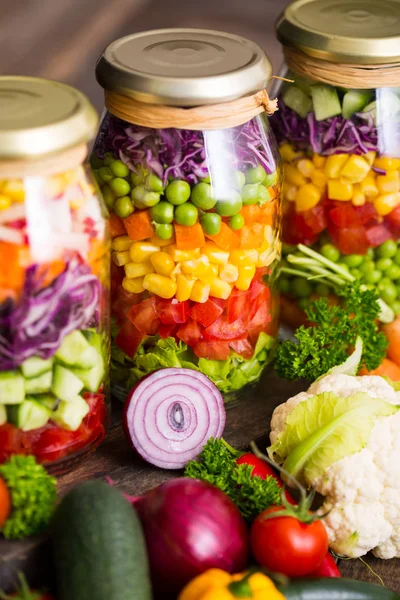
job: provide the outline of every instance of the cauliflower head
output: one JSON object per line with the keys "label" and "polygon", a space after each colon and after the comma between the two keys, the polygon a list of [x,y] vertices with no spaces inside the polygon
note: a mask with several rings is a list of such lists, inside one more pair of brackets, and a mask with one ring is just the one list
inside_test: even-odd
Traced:
{"label": "cauliflower head", "polygon": [[[329,513],[324,519],[329,538],[330,546],[335,552],[352,557],[359,557],[372,550],[375,556],[385,559],[400,557],[400,411],[395,410],[393,414],[379,415],[373,418],[369,435],[360,449],[341,458],[326,468],[322,473],[305,481],[309,486],[313,486],[325,498],[319,514]],[[339,398],[349,398],[350,403],[357,393],[366,394],[371,398],[380,399],[393,406],[400,406],[400,394],[381,376],[367,376],[359,377],[348,375],[331,373],[312,384],[307,392],[301,392],[276,408],[272,416],[270,438],[273,449],[282,437],[290,422],[290,416],[300,404],[321,394],[330,393]],[[355,417],[347,426],[346,435],[356,435],[360,421]],[[339,435],[335,443],[340,444],[342,439]]]}

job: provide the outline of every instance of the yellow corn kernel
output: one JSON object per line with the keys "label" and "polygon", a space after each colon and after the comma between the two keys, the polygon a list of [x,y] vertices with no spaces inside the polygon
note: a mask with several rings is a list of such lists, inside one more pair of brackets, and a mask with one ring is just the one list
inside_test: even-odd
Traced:
{"label": "yellow corn kernel", "polygon": [[129,250],[132,244],[132,240],[130,240],[129,236],[125,235],[121,236],[119,236],[113,239],[111,243],[111,246],[113,250],[120,251],[124,251]]}
{"label": "yellow corn kernel", "polygon": [[312,174],[311,177],[311,182],[318,188],[324,190],[327,184],[328,179],[324,172],[316,169]]}
{"label": "yellow corn kernel", "polygon": [[222,299],[226,299],[230,296],[232,289],[231,285],[226,281],[225,281],[220,278],[216,278],[210,285],[210,295],[216,298]]}
{"label": "yellow corn kernel", "polygon": [[219,275],[221,279],[228,282],[229,283],[234,283],[237,279],[239,275],[239,271],[237,266],[232,264],[227,263],[229,264],[223,266],[220,270]]}
{"label": "yellow corn kernel", "polygon": [[218,265],[214,264],[210,264],[209,266],[212,271],[216,277],[219,273],[219,269]]}
{"label": "yellow corn kernel", "polygon": [[373,166],[376,156],[376,152],[371,151],[364,155],[363,156],[363,157],[368,163],[371,167]]}
{"label": "yellow corn kernel", "polygon": [[339,178],[342,170],[349,157],[349,154],[336,154],[328,157],[326,160],[324,167],[324,172],[327,177],[331,179],[335,179]]}
{"label": "yellow corn kernel", "polygon": [[298,171],[305,177],[310,178],[315,169],[315,165],[313,163],[310,159],[304,158],[305,159],[300,159],[297,163],[296,162]]}
{"label": "yellow corn kernel", "polygon": [[199,278],[202,275],[207,272],[207,269],[209,265],[209,260],[207,256],[203,255],[198,258],[191,260],[187,260],[181,263],[181,269],[183,273],[188,274],[195,278]]}
{"label": "yellow corn kernel", "polygon": [[298,152],[296,152],[296,151],[292,145],[288,143],[285,143],[279,148],[282,159],[287,162],[290,162],[303,154],[304,153]]}
{"label": "yellow corn kernel", "polygon": [[122,282],[122,287],[128,292],[138,294],[139,294],[145,291],[144,290],[142,283],[143,283],[143,277],[136,278],[134,279],[129,279],[125,277]]}
{"label": "yellow corn kernel", "polygon": [[311,183],[307,183],[299,188],[297,193],[295,202],[296,206],[296,211],[299,212],[309,210],[313,208],[317,205],[321,198],[322,193],[321,190]]}
{"label": "yellow corn kernel", "polygon": [[114,263],[118,266],[123,266],[129,263],[131,259],[130,260],[130,255],[129,251],[118,252],[114,251],[113,253],[112,251],[111,257]]}
{"label": "yellow corn kernel", "polygon": [[374,167],[385,170],[386,171],[392,171],[399,170],[400,168],[400,159],[398,158],[384,157],[379,157],[375,159],[374,163]]}
{"label": "yellow corn kernel", "polygon": [[25,198],[25,192],[23,182],[20,180],[7,180],[2,188],[2,192],[10,197],[13,201],[18,202],[23,202]]}
{"label": "yellow corn kernel", "polygon": [[143,277],[148,274],[154,272],[154,268],[150,262],[142,263],[137,263],[129,262],[124,266],[125,272],[127,278],[131,279],[139,277]]}
{"label": "yellow corn kernel", "polygon": [[152,254],[153,254],[161,249],[157,246],[146,242],[134,242],[130,249],[130,254],[132,262],[138,263],[142,263],[148,261]]}
{"label": "yellow corn kernel", "polygon": [[177,290],[177,286],[176,282],[169,278],[159,274],[155,273],[150,273],[145,276],[143,280],[143,287],[148,291],[153,294],[160,296],[161,298],[168,299],[172,298],[175,294]]}
{"label": "yellow corn kernel", "polygon": [[273,243],[275,239],[275,234],[274,230],[271,225],[266,225],[264,228],[264,239],[269,245],[273,244]]}
{"label": "yellow corn kernel", "polygon": [[293,164],[284,164],[284,176],[286,181],[291,184],[296,186],[300,186],[306,184],[306,180],[302,174],[298,171],[297,167]]}
{"label": "yellow corn kernel", "polygon": [[207,256],[210,262],[219,265],[223,265],[227,263],[229,259],[229,252],[225,251],[218,247],[215,243],[211,242],[207,242],[202,249],[202,253]]}
{"label": "yellow corn kernel", "polygon": [[278,253],[276,249],[271,249],[271,248],[261,253],[259,253],[259,259],[256,265],[257,268],[261,268],[267,266],[269,266],[273,261],[278,259]]}
{"label": "yellow corn kernel", "polygon": [[285,199],[289,201],[294,201],[297,193],[297,186],[292,185],[286,182],[284,182],[285,189],[284,194]]}
{"label": "yellow corn kernel", "polygon": [[379,192],[374,175],[371,173],[360,183],[360,187],[362,192],[367,198],[368,199],[375,198],[378,196]]}
{"label": "yellow corn kernel", "polygon": [[210,293],[210,285],[204,283],[198,280],[197,279],[194,283],[190,296],[190,300],[200,303],[204,303],[208,300]]}
{"label": "yellow corn kernel", "polygon": [[317,169],[321,169],[324,167],[326,160],[326,158],[316,153],[314,153],[312,159],[312,161],[314,165]]}
{"label": "yellow corn kernel", "polygon": [[389,214],[400,202],[400,192],[395,193],[379,195],[374,201],[374,206],[376,210],[380,216],[385,216]]}
{"label": "yellow corn kernel", "polygon": [[0,194],[0,210],[4,210],[10,207],[12,203],[12,199],[8,196],[4,194]]}
{"label": "yellow corn kernel", "polygon": [[258,254],[256,249],[252,250],[234,249],[230,254],[229,262],[239,267],[246,265],[253,265],[257,262],[258,258]]}
{"label": "yellow corn kernel", "polygon": [[200,256],[200,249],[190,250],[183,250],[179,249],[174,245],[169,245],[168,251],[171,257],[174,262],[178,262],[192,260]]}
{"label": "yellow corn kernel", "polygon": [[352,204],[355,206],[362,206],[364,205],[366,201],[366,197],[364,193],[362,192],[360,184],[355,184],[353,187],[353,191]]}
{"label": "yellow corn kernel", "polygon": [[246,266],[239,267],[239,276],[235,284],[236,288],[242,291],[246,291],[249,289],[252,280],[255,274],[256,269],[256,265]]}
{"label": "yellow corn kernel", "polygon": [[194,279],[190,279],[186,277],[186,276],[182,274],[178,274],[176,280],[177,286],[176,297],[179,302],[187,301],[190,298],[195,281]]}
{"label": "yellow corn kernel", "polygon": [[173,270],[174,270],[175,264],[171,257],[167,252],[160,251],[151,255],[150,261],[154,268],[157,273],[165,276],[170,277]]}
{"label": "yellow corn kernel", "polygon": [[353,195],[353,187],[351,183],[347,183],[337,180],[332,180],[332,179],[328,181],[328,197],[333,200],[340,200],[344,201],[351,200]]}
{"label": "yellow corn kernel", "polygon": [[379,192],[384,194],[389,193],[398,192],[400,189],[400,178],[399,171],[388,171],[386,175],[382,176],[377,176],[376,181]]}
{"label": "yellow corn kernel", "polygon": [[211,282],[215,279],[217,275],[211,265],[206,266],[206,270],[199,275],[197,276],[199,280],[206,284],[211,284]]}
{"label": "yellow corn kernel", "polygon": [[354,183],[359,183],[366,177],[369,172],[371,168],[369,164],[366,160],[360,156],[355,155],[351,155],[342,170],[340,176],[345,182]]}

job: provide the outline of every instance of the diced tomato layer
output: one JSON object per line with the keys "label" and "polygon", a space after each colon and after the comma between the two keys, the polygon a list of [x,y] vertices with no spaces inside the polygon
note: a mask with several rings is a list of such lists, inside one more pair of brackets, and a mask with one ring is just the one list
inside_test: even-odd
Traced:
{"label": "diced tomato layer", "polygon": [[189,346],[192,346],[196,344],[200,341],[202,334],[201,328],[199,324],[195,321],[193,319],[189,319],[187,323],[180,326],[177,333],[177,337]]}
{"label": "diced tomato layer", "polygon": [[145,336],[144,332],[140,332],[134,324],[130,320],[126,320],[120,328],[114,340],[117,347],[125,353],[128,357],[133,358],[137,351],[141,343]]}
{"label": "diced tomato layer", "polygon": [[387,226],[396,236],[400,236],[400,205],[398,205],[393,211],[386,216],[385,221]]}
{"label": "diced tomato layer", "polygon": [[392,238],[392,232],[383,224],[379,224],[381,225],[376,225],[366,230],[366,237],[368,245],[372,247],[375,247],[380,245],[386,241]]}
{"label": "diced tomato layer", "polygon": [[312,209],[303,212],[297,213],[294,204],[291,203],[288,210],[285,214],[283,220],[284,241],[289,244],[296,245],[300,243],[310,245],[316,242],[320,233],[326,229],[328,222],[327,223],[326,207],[323,201]]}
{"label": "diced tomato layer", "polygon": [[254,351],[254,347],[247,338],[242,340],[235,340],[230,342],[229,345],[232,350],[238,354],[244,357],[242,358],[248,359],[252,358]]}
{"label": "diced tomato layer", "polygon": [[210,326],[204,329],[203,334],[204,339],[209,340],[236,340],[243,339],[247,336],[247,332],[243,322],[240,318],[230,324],[226,316],[221,316]]}
{"label": "diced tomato layer", "polygon": [[363,226],[348,228],[339,228],[330,224],[329,231],[332,241],[343,254],[360,254],[362,255],[366,253],[369,245],[366,234],[366,230]]}
{"label": "diced tomato layer", "polygon": [[131,321],[140,332],[149,335],[154,335],[157,333],[160,322],[156,310],[156,298],[153,296],[142,301],[142,302],[131,307],[127,314],[128,319]]}
{"label": "diced tomato layer", "polygon": [[224,308],[221,304],[214,301],[214,299],[210,299],[203,303],[198,303],[194,304],[190,310],[190,316],[197,322],[204,327],[207,327],[213,324],[223,312]]}
{"label": "diced tomato layer", "polygon": [[203,341],[198,343],[192,348],[197,357],[202,358],[206,358],[212,360],[225,360],[229,357],[230,351],[230,346],[229,342],[213,341]]}
{"label": "diced tomato layer", "polygon": [[162,324],[168,325],[184,323],[187,321],[189,314],[189,301],[179,302],[175,299],[170,300],[166,300],[161,298],[157,298],[155,310]]}
{"label": "diced tomato layer", "polygon": [[236,321],[240,318],[245,314],[249,307],[249,303],[251,299],[251,291],[244,292],[234,289],[229,297],[227,301],[227,313],[228,323],[232,323]]}
{"label": "diced tomato layer", "polygon": [[161,323],[159,327],[159,331],[158,332],[161,338],[166,339],[164,338],[171,337],[175,337],[179,326],[176,324],[163,324]]}

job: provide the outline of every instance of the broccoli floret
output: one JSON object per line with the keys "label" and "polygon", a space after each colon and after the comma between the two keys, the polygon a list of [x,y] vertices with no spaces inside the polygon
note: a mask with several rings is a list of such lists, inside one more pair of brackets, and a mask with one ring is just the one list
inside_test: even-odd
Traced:
{"label": "broccoli floret", "polygon": [[57,498],[56,479],[48,474],[44,467],[36,463],[34,456],[15,455],[10,458],[8,462],[0,466],[0,475],[5,481],[10,492],[12,503],[12,511],[2,530],[4,537],[8,539],[19,539],[39,534],[47,527],[55,508]]}

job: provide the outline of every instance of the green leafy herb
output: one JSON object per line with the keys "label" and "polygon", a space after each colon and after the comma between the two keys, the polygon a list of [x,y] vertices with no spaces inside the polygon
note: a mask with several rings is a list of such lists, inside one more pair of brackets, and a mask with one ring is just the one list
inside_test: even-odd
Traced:
{"label": "green leafy herb", "polygon": [[307,319],[315,325],[310,327],[300,326],[295,333],[296,341],[288,340],[282,343],[277,351],[275,366],[277,372],[280,377],[292,380],[303,378],[312,381],[325,374],[333,367],[342,363],[346,360],[358,337],[362,338],[363,350],[360,366],[365,367],[369,370],[377,368],[386,354],[387,340],[383,333],[379,331],[376,321],[380,310],[377,293],[373,290],[363,289],[360,283],[355,281],[338,288],[336,292],[343,301],[337,305],[330,305],[325,297],[312,301],[306,311]]}
{"label": "green leafy herb", "polygon": [[274,477],[270,476],[264,480],[257,476],[252,476],[252,465],[237,465],[235,459],[238,455],[222,440],[210,439],[197,459],[189,462],[185,470],[185,476],[202,480],[208,482],[222,490],[235,504],[246,520],[250,521],[271,505],[281,503],[281,491]]}
{"label": "green leafy herb", "polygon": [[37,464],[33,456],[14,455],[7,462],[0,466],[0,475],[4,480],[11,494],[12,511],[3,528],[2,533],[7,539],[20,539],[41,533],[47,526],[55,508],[57,498],[56,479],[50,476],[42,466]]}

